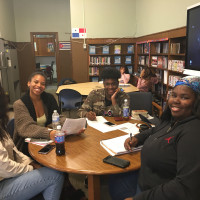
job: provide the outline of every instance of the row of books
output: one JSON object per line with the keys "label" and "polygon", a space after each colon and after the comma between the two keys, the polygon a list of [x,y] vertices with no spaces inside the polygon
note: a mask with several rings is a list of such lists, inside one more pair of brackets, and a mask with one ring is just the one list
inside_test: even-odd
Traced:
{"label": "row of books", "polygon": [[142,43],[144,44],[139,44],[139,49],[140,53],[143,53],[148,54],[149,52],[149,43]]}
{"label": "row of books", "polygon": [[138,64],[140,65],[144,65],[149,66],[149,56],[139,56],[139,59]]}
{"label": "row of books", "polygon": [[170,49],[170,53],[173,54],[180,54],[180,43],[171,43]]}
{"label": "row of books", "polygon": [[168,49],[169,43],[162,43],[162,50],[161,47],[161,43],[156,43],[155,46],[155,53],[159,54],[160,53],[168,53]]}
{"label": "row of books", "polygon": [[168,63],[168,69],[174,71],[183,72],[185,68],[185,61],[179,60],[169,60]]}
{"label": "row of books", "polygon": [[92,65],[110,65],[111,64],[111,60],[110,62],[111,58],[108,56],[104,57],[100,56],[96,57],[92,56],[89,56],[89,64]]}
{"label": "row of books", "polygon": [[89,70],[89,75],[99,75],[99,68],[97,67],[90,67]]}
{"label": "row of books", "polygon": [[169,75],[169,79],[168,82],[169,80],[168,84],[173,87],[174,87],[176,82],[181,78],[181,76],[171,75]]}
{"label": "row of books", "polygon": [[151,59],[151,65],[152,67],[156,67],[160,68],[167,69],[168,59],[166,56],[152,56]]}
{"label": "row of books", "polygon": [[[114,54],[121,54],[122,50],[122,46],[120,45],[114,45]],[[89,48],[89,54],[96,54],[96,48],[100,48],[99,47],[92,45],[90,45]],[[127,48],[126,53],[129,54],[134,54],[134,45],[128,45]],[[107,45],[106,45],[102,47],[102,54],[109,54],[110,50],[109,46]]]}

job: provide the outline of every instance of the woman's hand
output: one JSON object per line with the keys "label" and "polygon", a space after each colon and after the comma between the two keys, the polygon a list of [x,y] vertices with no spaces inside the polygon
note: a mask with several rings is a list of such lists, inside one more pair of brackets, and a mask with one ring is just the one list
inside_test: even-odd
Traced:
{"label": "woman's hand", "polygon": [[33,166],[34,169],[37,169],[42,167],[40,164],[34,161],[29,164],[29,165]]}
{"label": "woman's hand", "polygon": [[86,118],[87,118],[92,121],[96,120],[96,113],[91,111],[86,113]]}
{"label": "woman's hand", "polygon": [[126,139],[124,145],[125,149],[129,151],[132,151],[132,147],[135,147],[138,143],[138,139],[134,137],[130,138],[132,139],[128,138]]}
{"label": "woman's hand", "polygon": [[120,88],[117,88],[117,89],[113,95],[111,97],[112,104],[113,106],[117,104],[116,100],[116,96],[117,94],[120,90]]}
{"label": "woman's hand", "polygon": [[54,141],[56,132],[58,131],[55,130],[51,130],[53,131],[50,131],[49,135],[50,133],[50,139]]}

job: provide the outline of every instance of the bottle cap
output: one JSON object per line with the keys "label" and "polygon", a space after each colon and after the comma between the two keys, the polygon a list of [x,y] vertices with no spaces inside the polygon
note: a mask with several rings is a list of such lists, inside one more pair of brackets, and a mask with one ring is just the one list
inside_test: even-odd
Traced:
{"label": "bottle cap", "polygon": [[57,125],[57,130],[61,130],[61,125]]}

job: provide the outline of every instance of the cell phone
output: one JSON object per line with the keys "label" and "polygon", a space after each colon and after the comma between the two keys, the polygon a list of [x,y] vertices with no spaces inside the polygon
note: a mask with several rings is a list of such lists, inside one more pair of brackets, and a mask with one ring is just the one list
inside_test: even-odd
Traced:
{"label": "cell phone", "polygon": [[106,124],[110,126],[116,125],[114,123],[108,122],[103,122]]}
{"label": "cell phone", "polygon": [[55,145],[49,144],[45,146],[37,152],[40,154],[48,154],[54,147],[55,149]]}
{"label": "cell phone", "polygon": [[121,168],[125,168],[129,166],[130,165],[130,161],[123,159],[113,156],[110,155],[106,157],[103,159],[103,163],[104,161],[105,163],[113,165]]}

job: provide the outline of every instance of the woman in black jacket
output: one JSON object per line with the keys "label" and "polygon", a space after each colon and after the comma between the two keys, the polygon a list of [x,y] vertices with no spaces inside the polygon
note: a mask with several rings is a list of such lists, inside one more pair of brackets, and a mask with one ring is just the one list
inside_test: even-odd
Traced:
{"label": "woman in black jacket", "polygon": [[[115,199],[138,200],[198,200],[200,196],[199,182],[200,178],[200,158],[199,154],[200,150],[200,77],[190,77],[185,77],[178,81],[168,99],[168,105],[162,116],[160,124],[154,128],[145,131],[134,136],[131,141],[128,138],[125,142],[125,148],[131,151],[132,147],[143,144],[143,148],[141,154],[141,167],[138,180],[138,187],[140,191],[135,194],[136,186],[132,184],[132,191],[130,191],[130,186],[123,185],[121,189],[125,195],[118,198],[117,192],[115,193],[119,188],[114,188],[117,181],[113,183],[111,196]],[[120,182],[123,182],[123,178],[121,178]],[[126,177],[125,182],[128,182]]]}

